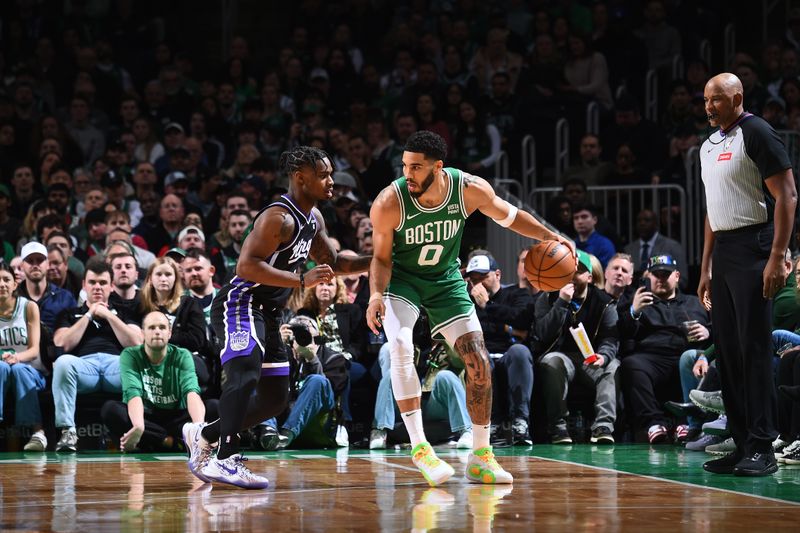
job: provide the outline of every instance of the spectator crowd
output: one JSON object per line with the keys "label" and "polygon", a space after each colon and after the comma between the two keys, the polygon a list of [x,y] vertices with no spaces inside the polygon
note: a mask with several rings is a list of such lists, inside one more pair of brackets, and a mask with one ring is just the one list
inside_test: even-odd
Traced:
{"label": "spectator crowd", "polygon": [[[659,231],[664,214],[643,203],[619,228],[590,200],[588,186],[686,185],[685,154],[709,135],[702,92],[712,68],[694,55],[701,36],[715,37],[722,24],[691,3],[552,0],[381,2],[305,0],[290,8],[280,45],[264,53],[257,38],[234,35],[219,65],[194,56],[193,45],[168,38],[180,21],[146,2],[65,3],[22,0],[4,5],[0,74],[0,420],[24,429],[27,450],[75,450],[80,446],[74,413],[83,395],[101,393],[100,416],[115,446],[123,450],[178,448],[181,423],[215,419],[221,367],[208,313],[217,289],[232,276],[249,225],[261,209],[288,190],[288,178],[277,162],[282,151],[303,144],[326,149],[334,165],[334,198],[320,207],[341,254],[372,252],[371,200],[401,174],[404,141],[416,130],[434,130],[448,143],[447,164],[490,178],[503,151],[516,163],[521,138],[531,133],[547,155],[555,121],[565,116],[573,125],[577,153],[543,215],[581,249],[574,281],[556,293],[541,293],[524,278],[522,249],[516,272],[501,272],[490,249],[464,250],[464,276],[484,330],[494,369],[493,438],[515,444],[634,441],[691,443],[690,450],[725,444],[725,421],[695,407],[690,393],[715,394],[711,317],[691,293],[686,246]],[[368,333],[363,316],[369,296],[367,276],[344,276],[288,299],[281,334],[293,351],[291,408],[252,430],[251,444],[271,450],[304,444],[348,446],[354,429],[366,423],[363,442],[376,449],[407,438],[395,420],[385,338]],[[785,31],[754,54],[741,51],[726,66],[744,82],[745,107],[779,129],[800,130],[800,12],[790,11]],[[429,434],[470,449],[471,423],[465,406],[462,365],[445,346],[431,338],[423,315],[414,333]],[[800,310],[791,255],[787,255],[787,283],[776,326],[776,380],[787,393],[779,414],[786,457],[800,451],[800,407],[797,403]],[[658,122],[645,119],[639,109],[647,70],[657,70],[666,95]],[[583,133],[587,104],[600,106],[600,132]],[[582,326],[597,356],[588,363],[573,335]],[[675,56],[684,59],[685,78],[671,79]],[[54,402],[54,419],[44,421],[40,401]],[[542,176],[552,180],[551,161],[541,155]],[[472,243],[482,240],[480,224],[468,227]]]}

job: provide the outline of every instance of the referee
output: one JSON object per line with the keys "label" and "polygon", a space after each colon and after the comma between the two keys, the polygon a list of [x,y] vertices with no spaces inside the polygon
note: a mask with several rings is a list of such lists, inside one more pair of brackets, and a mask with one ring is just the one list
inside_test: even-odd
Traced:
{"label": "referee", "polygon": [[740,80],[732,73],[721,73],[707,82],[704,93],[705,107],[710,126],[719,128],[703,144],[700,151],[701,167],[707,202],[704,246],[698,296],[707,307],[712,306],[712,320],[722,382],[722,393],[730,430],[736,445],[735,453],[704,463],[704,469],[713,473],[746,476],[764,476],[778,471],[771,444],[776,437],[776,396],[773,376],[771,332],[771,299],[785,283],[783,262],[793,225],[797,199],[796,189],[790,162],[782,141],[767,122],[743,110],[743,88]]}

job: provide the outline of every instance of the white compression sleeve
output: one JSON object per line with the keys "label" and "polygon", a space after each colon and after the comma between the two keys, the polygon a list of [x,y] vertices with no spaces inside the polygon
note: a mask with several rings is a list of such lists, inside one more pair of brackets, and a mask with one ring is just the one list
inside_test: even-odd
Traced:
{"label": "white compression sleeve", "polygon": [[391,361],[391,379],[395,399],[402,400],[421,396],[421,388],[414,364],[413,328],[418,316],[417,310],[404,302],[390,298],[387,300],[386,312],[383,322],[389,345]]}

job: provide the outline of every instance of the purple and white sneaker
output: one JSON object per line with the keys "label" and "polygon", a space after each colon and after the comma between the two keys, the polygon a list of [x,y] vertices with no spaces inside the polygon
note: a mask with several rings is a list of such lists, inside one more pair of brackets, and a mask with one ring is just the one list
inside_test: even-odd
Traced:
{"label": "purple and white sneaker", "polygon": [[267,478],[254,474],[243,463],[248,460],[240,454],[235,454],[225,459],[212,458],[202,470],[202,475],[212,481],[217,481],[230,484],[241,488],[250,489],[263,489],[268,488],[269,482]]}
{"label": "purple and white sneaker", "polygon": [[185,423],[182,429],[183,439],[189,453],[188,467],[191,473],[201,480],[207,483],[212,481],[202,474],[202,471],[212,458],[215,448],[207,441],[203,438],[201,433],[206,424],[202,423]]}

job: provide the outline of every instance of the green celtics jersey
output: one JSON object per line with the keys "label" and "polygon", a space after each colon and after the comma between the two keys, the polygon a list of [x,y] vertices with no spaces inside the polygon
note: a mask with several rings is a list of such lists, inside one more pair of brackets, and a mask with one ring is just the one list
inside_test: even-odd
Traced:
{"label": "green celtics jersey", "polygon": [[435,279],[460,266],[459,255],[462,236],[467,215],[463,191],[463,177],[460,170],[453,168],[444,168],[445,173],[449,177],[445,199],[439,206],[428,208],[421,206],[418,201],[409,194],[405,176],[392,182],[399,199],[401,220],[394,233],[393,250],[393,272],[407,276],[429,279]]}

